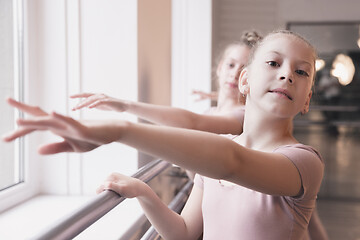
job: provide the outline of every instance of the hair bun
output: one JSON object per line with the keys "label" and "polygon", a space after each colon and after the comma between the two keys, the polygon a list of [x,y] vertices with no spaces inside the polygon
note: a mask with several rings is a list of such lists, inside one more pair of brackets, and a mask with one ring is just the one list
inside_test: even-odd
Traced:
{"label": "hair bun", "polygon": [[252,47],[259,41],[263,38],[262,37],[258,32],[254,31],[246,31],[244,32],[243,32],[240,38],[240,41],[246,45]]}

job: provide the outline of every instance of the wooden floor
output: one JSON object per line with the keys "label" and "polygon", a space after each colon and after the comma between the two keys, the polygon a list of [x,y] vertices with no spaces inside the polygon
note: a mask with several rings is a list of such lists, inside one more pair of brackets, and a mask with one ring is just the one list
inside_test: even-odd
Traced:
{"label": "wooden floor", "polygon": [[328,233],[330,240],[360,240],[360,202],[358,201],[333,200],[325,199],[319,199],[318,204],[318,209],[319,215]]}
{"label": "wooden floor", "polygon": [[330,240],[360,240],[360,130],[348,127],[339,127],[336,132],[328,129],[316,127],[310,128],[295,128],[295,136],[300,142],[313,146],[319,150],[325,161],[325,172],[323,182],[319,193],[318,206],[319,215],[329,235]]}

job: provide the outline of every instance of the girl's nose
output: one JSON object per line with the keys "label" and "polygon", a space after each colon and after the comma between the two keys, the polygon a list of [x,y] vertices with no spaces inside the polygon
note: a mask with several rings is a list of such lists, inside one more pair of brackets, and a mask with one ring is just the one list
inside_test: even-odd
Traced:
{"label": "girl's nose", "polygon": [[280,80],[285,80],[290,84],[292,84],[294,79],[294,74],[293,76],[294,71],[294,67],[289,63],[283,63],[279,69],[279,72]]}
{"label": "girl's nose", "polygon": [[281,75],[280,80],[286,80],[287,79],[290,84],[293,83],[292,76],[291,79],[289,75],[289,77],[282,76]]}

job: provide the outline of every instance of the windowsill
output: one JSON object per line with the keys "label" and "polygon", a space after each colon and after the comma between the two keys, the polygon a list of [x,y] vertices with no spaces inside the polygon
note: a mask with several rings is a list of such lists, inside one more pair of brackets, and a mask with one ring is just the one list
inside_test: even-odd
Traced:
{"label": "windowsill", "polygon": [[[0,214],[0,239],[17,239],[21,240],[30,238],[35,236],[45,228],[51,225],[59,219],[83,205],[93,197],[89,196],[68,196],[46,195],[39,195],[11,209]],[[91,226],[76,237],[76,239],[95,239],[100,236],[104,239],[119,239],[132,225],[135,222],[143,216],[142,210],[136,199],[127,199]]]}

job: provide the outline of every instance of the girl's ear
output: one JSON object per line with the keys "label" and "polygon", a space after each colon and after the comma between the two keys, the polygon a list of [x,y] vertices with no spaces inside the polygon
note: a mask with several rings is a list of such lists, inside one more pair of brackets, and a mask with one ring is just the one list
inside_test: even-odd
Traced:
{"label": "girl's ear", "polygon": [[250,89],[248,82],[248,69],[245,67],[241,72],[239,78],[239,85],[238,83],[239,90],[241,94],[246,95],[249,93]]}
{"label": "girl's ear", "polygon": [[303,108],[301,112],[302,115],[306,114],[309,110],[310,100],[312,96],[312,91],[310,91],[307,97]]}

